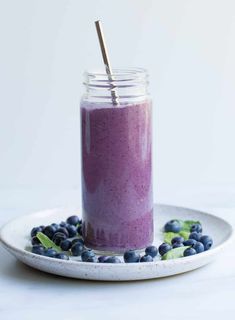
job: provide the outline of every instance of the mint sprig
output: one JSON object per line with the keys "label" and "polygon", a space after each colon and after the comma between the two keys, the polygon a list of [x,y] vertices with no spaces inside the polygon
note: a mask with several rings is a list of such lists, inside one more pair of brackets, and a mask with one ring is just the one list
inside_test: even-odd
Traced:
{"label": "mint sprig", "polygon": [[192,225],[197,224],[201,224],[200,221],[192,220],[186,220],[174,219],[180,224],[181,228],[181,229],[178,233],[170,232],[164,232],[164,242],[171,244],[171,240],[175,237],[180,236],[184,238],[186,240],[188,239],[190,234],[190,230],[192,226]]}
{"label": "mint sprig", "polygon": [[36,236],[40,242],[46,249],[51,248],[53,248],[55,251],[60,252],[62,251],[60,247],[58,246],[44,234],[42,232],[38,232],[36,235]]}

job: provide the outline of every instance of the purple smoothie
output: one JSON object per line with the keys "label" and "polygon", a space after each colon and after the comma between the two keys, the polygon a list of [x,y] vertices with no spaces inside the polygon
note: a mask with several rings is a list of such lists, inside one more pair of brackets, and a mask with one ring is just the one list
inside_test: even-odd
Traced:
{"label": "purple smoothie", "polygon": [[153,212],[152,189],[152,159],[151,150],[152,136],[151,113],[151,102],[147,100],[141,103],[115,106],[109,104],[105,104],[83,102],[81,106],[82,136],[82,187],[83,209],[83,234],[86,246],[94,249],[103,251],[122,252],[128,249],[142,249],[153,242]]}

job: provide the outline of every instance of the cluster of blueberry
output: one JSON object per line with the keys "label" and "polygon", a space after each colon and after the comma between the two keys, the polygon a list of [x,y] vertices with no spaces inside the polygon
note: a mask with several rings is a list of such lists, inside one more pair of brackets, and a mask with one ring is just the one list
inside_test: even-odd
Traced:
{"label": "cluster of blueberry", "polygon": [[[32,252],[36,254],[43,255],[48,257],[61,259],[65,260],[69,260],[69,256],[81,256],[81,261],[86,262],[113,263],[121,263],[120,257],[114,256],[101,256],[97,257],[93,250],[86,248],[82,237],[82,221],[76,215],[68,217],[66,221],[59,224],[53,223],[51,225],[35,227],[31,230],[31,234]],[[152,245],[147,247],[143,256],[136,250],[129,250],[124,253],[123,258],[125,263],[146,262],[152,262],[155,257],[159,254],[163,257],[168,252],[176,248],[183,247],[187,247],[183,252],[183,256],[190,256],[210,249],[213,243],[211,237],[202,234],[202,225],[198,223],[191,225],[189,237],[186,241],[181,235],[172,237],[171,244],[163,242],[158,248]],[[164,229],[165,232],[172,232],[177,235],[182,230],[182,226],[178,220],[171,220],[165,224]],[[49,246],[44,245],[38,235],[43,232],[45,238],[49,240]]]}
{"label": "cluster of blueberry", "polygon": [[[201,224],[197,223],[198,224],[193,224],[190,229],[190,232],[189,237],[186,241],[183,237],[179,236],[174,237],[171,241],[171,245],[167,243],[164,243],[160,245],[159,250],[160,255],[162,256],[172,249],[180,247],[187,246],[187,247],[183,253],[184,256],[188,256],[197,254],[210,249],[213,243],[213,241],[211,237],[207,235],[202,235],[202,228]],[[167,232],[179,233],[181,231],[182,227],[181,223],[177,220],[172,220],[168,222],[167,222],[164,227],[164,231]]]}
{"label": "cluster of blueberry", "polygon": [[[139,253],[137,251],[133,250],[126,251],[123,256],[124,260],[124,262],[128,263],[141,262],[149,262],[153,261],[153,258],[157,255],[158,251],[156,247],[154,246],[150,246],[145,249],[145,253],[146,254],[141,257]],[[87,250],[82,252],[81,257],[82,261],[89,262],[111,263],[121,263],[121,261],[119,257],[115,256],[100,256],[97,258],[92,250]]]}
{"label": "cluster of blueberry", "polygon": [[[43,255],[48,257],[61,259],[65,260],[69,260],[69,256],[81,256],[81,260],[84,262],[114,263],[121,263],[120,257],[114,256],[101,256],[97,257],[93,250],[84,247],[84,242],[82,238],[82,227],[81,229],[82,221],[78,216],[70,216],[66,221],[59,224],[54,223],[50,224],[52,225],[35,227],[31,230],[31,234],[32,252],[36,254]],[[137,251],[133,250],[126,251],[123,256],[125,263],[142,262],[151,262],[158,252],[157,248],[154,246],[150,246],[146,248],[145,253],[141,258],[140,254]],[[42,233],[52,241],[53,241],[53,247],[47,248],[43,245],[39,239],[38,234]],[[55,246],[59,247],[60,251],[64,252],[58,252],[55,247]]]}
{"label": "cluster of blueberry", "polygon": [[[52,225],[35,227],[31,230],[31,234],[32,252],[36,254],[43,255],[49,257],[61,259],[65,260],[69,260],[69,256],[68,253],[74,256],[82,255],[80,254],[84,249],[84,242],[82,238],[82,227],[81,229],[82,221],[78,216],[74,215],[69,217],[66,222],[62,221],[60,224],[52,223]],[[45,248],[37,236],[40,231],[49,238],[55,245],[60,247],[63,252],[59,252],[54,248]],[[68,238],[74,238],[72,239]]]}
{"label": "cluster of blueberry", "polygon": [[145,250],[145,255],[144,255],[141,257],[139,253],[137,251],[133,250],[129,250],[124,253],[124,260],[126,263],[143,262],[152,262],[154,257],[156,257],[158,253],[158,248],[152,245],[153,246],[148,246]]}

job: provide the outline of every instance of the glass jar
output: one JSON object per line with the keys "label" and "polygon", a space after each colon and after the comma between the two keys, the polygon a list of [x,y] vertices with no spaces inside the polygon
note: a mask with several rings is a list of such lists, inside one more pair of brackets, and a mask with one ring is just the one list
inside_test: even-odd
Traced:
{"label": "glass jar", "polygon": [[86,246],[102,252],[121,253],[129,249],[141,249],[151,244],[153,240],[153,210],[152,187],[152,135],[151,102],[148,92],[148,76],[145,69],[129,69],[127,70],[114,70],[110,81],[105,73],[94,73],[86,72],[84,84],[86,89],[81,101],[82,159],[82,195],[83,217],[83,235]]}

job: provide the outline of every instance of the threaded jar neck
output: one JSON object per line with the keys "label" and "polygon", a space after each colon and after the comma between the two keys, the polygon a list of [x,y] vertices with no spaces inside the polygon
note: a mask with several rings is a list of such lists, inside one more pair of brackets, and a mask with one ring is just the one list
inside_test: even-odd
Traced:
{"label": "threaded jar neck", "polygon": [[144,100],[148,97],[148,74],[146,70],[139,68],[133,69],[114,69],[111,78],[112,80],[109,79],[106,73],[86,72],[84,74],[84,81],[83,83],[86,89],[85,95],[83,96],[83,100],[87,100],[92,102],[112,102],[112,96],[113,92],[114,92],[120,104],[121,103],[132,102]]}

